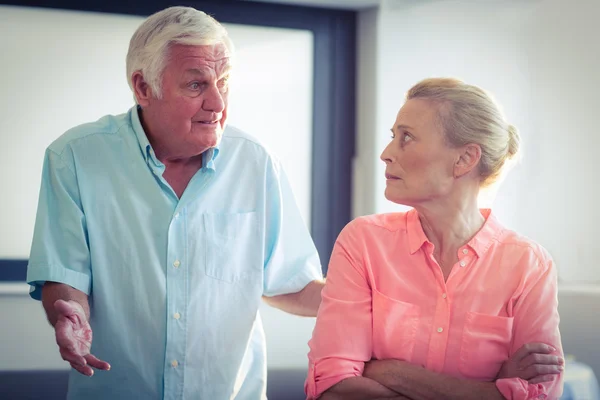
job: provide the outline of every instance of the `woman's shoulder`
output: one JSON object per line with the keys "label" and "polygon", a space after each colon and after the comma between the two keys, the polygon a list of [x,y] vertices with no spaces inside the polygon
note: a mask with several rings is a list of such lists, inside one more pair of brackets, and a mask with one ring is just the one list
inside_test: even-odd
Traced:
{"label": "woman's shoulder", "polygon": [[364,231],[383,230],[393,232],[400,230],[406,230],[407,221],[407,217],[410,211],[406,212],[400,212],[388,213],[374,214],[357,217],[348,223],[344,229],[355,231]]}
{"label": "woman's shoulder", "polygon": [[527,257],[533,262],[533,266],[545,267],[552,263],[552,257],[548,250],[543,245],[531,238],[525,235],[510,229],[505,228],[499,236],[498,241],[501,249],[512,254],[521,254],[522,257]]}
{"label": "woman's shoulder", "polygon": [[406,232],[407,220],[407,213],[403,212],[394,213],[376,214],[361,216],[354,219],[346,225],[338,235],[337,242],[341,244],[356,246],[360,247],[362,245],[370,246],[373,242],[382,243],[395,240],[398,232]]}

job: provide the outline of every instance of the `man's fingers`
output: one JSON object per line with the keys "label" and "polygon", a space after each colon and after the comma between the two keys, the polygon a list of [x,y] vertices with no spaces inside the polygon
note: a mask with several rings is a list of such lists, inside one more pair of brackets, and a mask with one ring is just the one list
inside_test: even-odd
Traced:
{"label": "man's fingers", "polygon": [[71,367],[80,373],[84,375],[89,377],[93,376],[94,372],[92,368],[86,365],[87,366],[83,366],[76,364],[71,363]]}
{"label": "man's fingers", "polygon": [[536,353],[547,354],[551,353],[556,350],[547,344],[541,343],[528,343],[525,344],[515,352],[511,358],[513,361],[518,363],[527,356],[531,353]]}
{"label": "man's fingers", "polygon": [[63,359],[64,360],[71,363],[71,364],[78,365],[82,367],[87,365],[87,361],[84,357],[66,349],[67,348],[59,347],[60,354]]}
{"label": "man's fingers", "polygon": [[556,376],[556,374],[551,374],[549,375],[542,375],[527,381],[531,384],[534,384],[552,381]]}
{"label": "man's fingers", "polygon": [[520,361],[518,364],[521,369],[525,369],[532,365],[538,364],[553,365],[564,365],[564,359],[561,357],[549,354],[531,353]]}
{"label": "man's fingers", "polygon": [[107,371],[111,368],[110,364],[104,361],[100,360],[91,354],[89,354],[85,356],[88,365],[94,368]]}

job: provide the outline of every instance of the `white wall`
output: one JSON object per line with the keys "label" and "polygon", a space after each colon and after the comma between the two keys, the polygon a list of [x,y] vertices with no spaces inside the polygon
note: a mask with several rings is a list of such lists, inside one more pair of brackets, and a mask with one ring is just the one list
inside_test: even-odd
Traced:
{"label": "white wall", "polygon": [[[389,131],[406,91],[416,82],[429,76],[455,76],[491,91],[502,105],[509,120],[520,129],[524,143],[523,160],[508,175],[497,191],[493,205],[496,213],[507,226],[531,237],[546,247],[555,259],[562,282],[583,282],[591,285],[561,286],[559,298],[565,350],[592,365],[600,377],[600,347],[596,343],[598,326],[595,320],[600,310],[600,269],[597,265],[600,249],[597,243],[600,217],[599,190],[593,175],[600,167],[597,114],[600,107],[600,47],[597,42],[600,32],[596,17],[600,14],[600,2],[596,0],[565,1],[561,0],[383,0],[379,9],[361,12],[359,19],[359,110],[369,110],[359,115],[358,123],[359,133],[355,165],[361,165],[361,172],[355,175],[355,215],[395,211],[403,208],[384,200],[384,164],[377,158],[389,140]],[[488,204],[494,197],[494,190],[486,196]]]}
{"label": "white wall", "polygon": [[[104,115],[125,113],[134,103],[126,81],[125,60],[129,39],[144,18],[138,17],[0,6],[0,53],[3,57],[0,78],[0,184],[10,195],[0,195],[0,258],[28,258],[36,210],[44,149],[50,142],[72,126],[95,120]],[[281,159],[290,179],[300,209],[308,227],[310,219],[312,123],[313,37],[309,31],[254,27],[226,24],[237,50],[230,102],[230,123],[256,136]],[[28,299],[26,285],[0,285],[0,369],[22,369],[67,368],[57,353],[51,328],[47,325],[40,303]],[[268,345],[269,367],[306,367],[307,345],[315,320],[289,316],[266,306],[261,309]],[[7,295],[6,291],[23,293]]]}
{"label": "white wall", "polygon": [[[368,94],[360,100],[359,109],[376,109],[359,117],[358,162],[369,167],[374,184],[362,176],[356,175],[356,192],[372,198],[357,202],[356,215],[397,210],[397,206],[384,199],[384,165],[377,157],[389,140],[389,129],[403,100],[404,93],[417,81],[429,76],[455,76],[488,89],[498,99],[510,121],[519,128],[524,142],[523,161],[510,172],[498,191],[494,207],[501,220],[507,225],[539,241],[551,252],[559,267],[561,279],[571,282],[600,282],[600,269],[595,266],[600,253],[595,242],[600,230],[594,222],[600,218],[599,191],[591,173],[600,166],[596,153],[600,143],[595,115],[600,106],[600,97],[596,94],[600,87],[600,47],[596,44],[600,32],[595,17],[600,11],[600,2],[593,0],[566,2],[559,0],[516,1],[504,0],[473,1],[383,0],[380,10],[361,13],[359,24],[371,25],[376,20],[377,31],[366,27],[367,35],[361,40],[359,76],[375,87],[364,87],[364,80],[358,87]],[[376,50],[372,50],[372,36],[376,36]],[[374,200],[374,208],[368,207]]]}

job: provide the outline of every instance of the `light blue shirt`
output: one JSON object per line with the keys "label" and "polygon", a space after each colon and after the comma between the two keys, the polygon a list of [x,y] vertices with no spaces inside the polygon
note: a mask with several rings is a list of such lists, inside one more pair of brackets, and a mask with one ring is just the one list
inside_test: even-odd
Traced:
{"label": "light blue shirt", "polygon": [[90,295],[91,325],[93,332],[92,354],[111,364],[111,371],[97,371],[91,379],[71,370],[68,399],[265,399],[266,375],[265,338],[258,310],[262,295],[271,296],[299,291],[311,281],[322,277],[318,255],[296,204],[285,174],[279,162],[252,137],[230,126],[226,129],[219,147],[204,153],[203,168],[196,173],[180,200],[162,176],[165,167],[155,156],[141,125],[136,107],[126,114],[106,117],[70,130],[49,146],[45,156],[39,204],[27,277],[33,299],[39,299],[44,281],[62,282]]}

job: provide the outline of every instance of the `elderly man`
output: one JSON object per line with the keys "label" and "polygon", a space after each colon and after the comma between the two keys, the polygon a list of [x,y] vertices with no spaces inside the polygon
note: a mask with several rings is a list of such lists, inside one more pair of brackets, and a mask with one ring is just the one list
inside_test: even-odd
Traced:
{"label": "elderly man", "polygon": [[61,355],[72,367],[69,384],[69,398],[102,399],[265,399],[266,368],[264,335],[258,309],[261,300],[290,313],[315,317],[320,300],[322,277],[318,255],[300,215],[281,164],[252,137],[226,125],[232,47],[224,27],[204,13],[191,8],[173,7],[150,16],[133,35],[127,57],[127,76],[137,103],[129,112],[73,128],[50,145],[45,156],[39,205],[27,277],[33,299],[40,299],[54,328]]}

